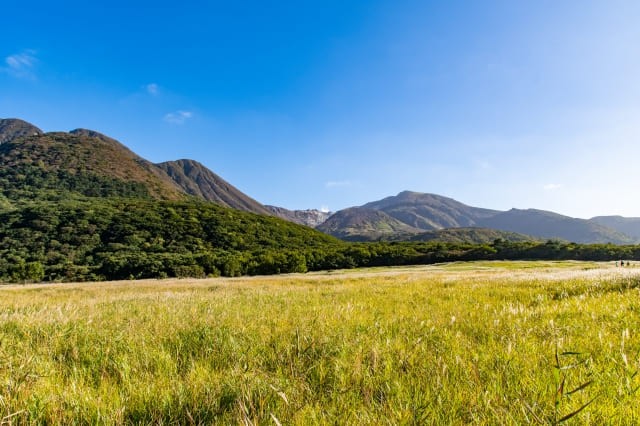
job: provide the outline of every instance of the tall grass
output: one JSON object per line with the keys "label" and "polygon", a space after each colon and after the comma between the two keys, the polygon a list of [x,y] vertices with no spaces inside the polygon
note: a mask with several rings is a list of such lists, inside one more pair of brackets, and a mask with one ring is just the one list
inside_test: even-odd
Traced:
{"label": "tall grass", "polygon": [[5,423],[106,424],[519,424],[526,423],[639,424],[640,271],[576,262],[498,263],[484,262],[441,266],[257,278],[132,282],[5,287],[0,290],[0,417]]}

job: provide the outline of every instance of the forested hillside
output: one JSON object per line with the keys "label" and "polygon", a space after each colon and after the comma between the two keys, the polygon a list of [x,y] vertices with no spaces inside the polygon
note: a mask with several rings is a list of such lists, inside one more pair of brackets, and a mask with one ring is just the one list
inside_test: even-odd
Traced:
{"label": "forested hillside", "polygon": [[35,202],[0,213],[0,277],[11,280],[82,280],[182,276],[229,275],[290,272],[306,272],[308,263],[303,253],[318,250],[327,252],[344,244],[337,240],[312,229],[271,217],[242,212],[195,200],[179,202],[130,199],[87,199],[73,201]]}

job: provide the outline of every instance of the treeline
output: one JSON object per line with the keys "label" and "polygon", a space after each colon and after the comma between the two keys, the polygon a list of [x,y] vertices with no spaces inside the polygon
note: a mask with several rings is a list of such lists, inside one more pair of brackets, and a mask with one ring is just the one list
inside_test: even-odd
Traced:
{"label": "treeline", "polygon": [[509,242],[498,240],[485,245],[435,242],[398,242],[346,243],[311,229],[275,218],[236,211],[205,202],[176,202],[133,199],[96,199],[59,202],[34,202],[0,212],[0,280],[12,282],[73,281],[179,277],[230,276],[300,272],[361,267],[424,264],[450,261],[508,259],[640,260],[640,246],[618,246],[609,244],[587,245],[554,241],[541,242]]}

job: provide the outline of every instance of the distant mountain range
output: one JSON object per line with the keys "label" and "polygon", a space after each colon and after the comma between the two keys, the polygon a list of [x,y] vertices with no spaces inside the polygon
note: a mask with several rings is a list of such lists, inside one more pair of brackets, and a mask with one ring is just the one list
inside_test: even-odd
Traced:
{"label": "distant mountain range", "polygon": [[598,216],[589,220],[591,221],[625,234],[635,239],[636,241],[640,241],[640,218],[630,218],[619,216]]}
{"label": "distant mountain range", "polygon": [[[599,243],[632,244],[640,240],[640,219],[600,217],[588,220],[574,218],[551,212],[536,209],[500,211],[468,206],[453,199],[434,194],[403,191],[397,195],[368,203],[362,206],[338,211],[317,228],[322,231],[341,238],[354,241],[385,240],[413,240],[426,231],[438,231],[452,229],[457,229],[458,239],[463,234],[467,234],[466,242],[477,240],[470,233],[479,233],[478,228],[505,231],[499,238],[510,240],[518,240],[523,238],[558,239],[581,243]],[[491,234],[485,230],[484,235]]]}
{"label": "distant mountain range", "polygon": [[635,243],[636,239],[619,231],[616,227],[607,227],[593,220],[578,219],[543,210],[529,209],[524,210],[512,209],[481,220],[478,225],[485,227],[523,233],[539,237],[552,239],[556,238],[579,243],[599,243],[630,244]]}
{"label": "distant mountain range", "polygon": [[0,177],[4,182],[0,199],[0,208],[9,206],[17,200],[28,198],[55,198],[62,190],[87,196],[124,196],[162,200],[188,200],[190,196],[230,208],[263,215],[273,216],[315,228],[327,234],[349,241],[400,240],[475,242],[485,242],[500,239],[519,241],[527,239],[558,239],[582,243],[632,244],[640,241],[640,218],[627,218],[616,216],[601,216],[586,220],[535,209],[501,211],[469,206],[453,199],[434,194],[407,191],[379,200],[331,213],[314,210],[293,210],[262,204],[244,193],[197,161],[185,159],[154,164],[142,158],[114,139],[92,130],[78,129],[68,132],[45,133],[34,125],[18,119],[1,119],[0,124]]}

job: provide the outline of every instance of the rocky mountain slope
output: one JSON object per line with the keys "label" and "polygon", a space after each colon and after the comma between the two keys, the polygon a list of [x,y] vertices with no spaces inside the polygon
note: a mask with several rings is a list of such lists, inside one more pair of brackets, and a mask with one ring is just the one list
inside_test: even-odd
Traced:
{"label": "rocky mountain slope", "polygon": [[297,210],[291,210],[275,206],[268,205],[264,206],[269,210],[270,213],[277,217],[296,223],[314,228],[320,225],[326,221],[332,213],[318,210],[317,209]]}
{"label": "rocky mountain slope", "polygon": [[188,194],[228,207],[240,210],[261,214],[269,215],[273,213],[264,206],[252,198],[243,193],[232,185],[217,175],[200,163],[193,160],[183,159],[182,160],[163,162],[155,165],[165,173],[183,190]]}

